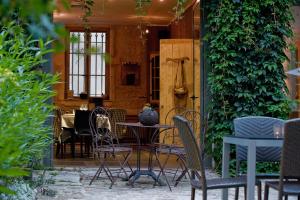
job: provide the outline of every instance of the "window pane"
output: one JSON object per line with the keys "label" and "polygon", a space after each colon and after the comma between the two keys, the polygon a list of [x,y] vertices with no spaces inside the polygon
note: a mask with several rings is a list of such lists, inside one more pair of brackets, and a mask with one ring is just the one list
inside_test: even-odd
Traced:
{"label": "window pane", "polygon": [[96,56],[97,55],[93,54],[91,56],[91,64],[90,71],[91,75],[95,75],[96,73]]}
{"label": "window pane", "polygon": [[106,34],[104,33],[99,32],[99,33],[95,32],[91,33],[91,45],[94,51],[92,53],[90,59],[91,57],[90,68],[90,95],[93,96],[101,96],[106,93],[105,92],[105,65],[103,53],[105,53],[104,43],[106,40],[105,41]]}
{"label": "window pane", "polygon": [[80,93],[85,91],[85,71],[86,73],[85,66],[85,57],[84,53],[85,43],[85,39],[84,32],[70,32],[71,41],[70,45],[69,64],[69,90],[73,90],[74,94],[74,96],[79,96]]}
{"label": "window pane", "polygon": [[85,88],[84,90],[85,86],[85,80],[84,82],[85,78],[84,76],[79,76],[79,87],[78,96],[81,92],[85,92]]}
{"label": "window pane", "polygon": [[74,96],[78,96],[79,92],[78,94],[78,77],[76,76],[72,76],[73,86],[73,92]]}
{"label": "window pane", "polygon": [[97,75],[105,75],[105,63],[103,62],[104,60],[102,55],[97,55]]}
{"label": "window pane", "polygon": [[82,56],[79,56],[79,65],[78,66],[79,70],[78,70],[80,75],[85,75],[85,71],[84,60],[84,56],[80,55]]}
{"label": "window pane", "polygon": [[102,85],[100,94],[105,94],[105,76],[101,76],[102,81]]}
{"label": "window pane", "polygon": [[101,50],[102,53],[105,53],[106,51],[106,46],[107,45],[103,44]]}
{"label": "window pane", "polygon": [[70,89],[68,90],[72,90],[73,87],[72,82],[73,84],[72,80],[72,76],[69,76],[69,87]]}
{"label": "window pane", "polygon": [[104,43],[106,43],[106,33],[102,33],[101,36],[103,44]]}
{"label": "window pane", "polygon": [[91,34],[91,41],[92,43],[97,41],[98,39],[98,34],[94,32],[92,33]]}
{"label": "window pane", "polygon": [[90,78],[90,95],[93,96],[94,96],[96,91],[95,88],[96,84],[95,83],[95,78],[96,77],[92,76]]}

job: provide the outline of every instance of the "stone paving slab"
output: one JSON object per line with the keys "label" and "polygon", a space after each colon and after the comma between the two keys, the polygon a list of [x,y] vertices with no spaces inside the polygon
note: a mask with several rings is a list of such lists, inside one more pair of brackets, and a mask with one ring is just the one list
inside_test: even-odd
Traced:
{"label": "stone paving slab", "polygon": [[[64,168],[63,169],[51,171],[47,171],[45,175],[46,183],[45,190],[56,192],[54,196],[43,195],[39,192],[37,199],[40,200],[111,200],[155,200],[190,200],[190,185],[188,179],[185,179],[179,183],[177,187],[172,187],[172,193],[167,186],[153,186],[153,180],[146,176],[141,178],[135,183],[133,187],[127,184],[127,182],[120,179],[113,185],[112,189],[109,189],[110,182],[103,174],[99,180],[95,180],[92,185],[88,185],[97,168]],[[221,190],[208,190],[208,200],[221,200]],[[219,177],[215,173],[210,170],[207,170],[207,179]],[[270,200],[274,200],[277,199],[277,193],[271,189]],[[234,199],[234,190],[229,190],[229,199]],[[196,195],[196,199],[201,199],[201,191],[197,190]],[[240,189],[240,195],[239,199],[244,199],[243,189]],[[291,200],[293,200],[297,198],[289,198]],[[38,175],[40,172],[36,172]],[[169,180],[171,180],[170,176]]]}

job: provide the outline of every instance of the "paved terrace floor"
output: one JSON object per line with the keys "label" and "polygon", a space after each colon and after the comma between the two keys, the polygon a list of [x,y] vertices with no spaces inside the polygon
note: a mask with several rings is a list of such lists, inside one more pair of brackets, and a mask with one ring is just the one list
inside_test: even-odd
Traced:
{"label": "paved terrace floor", "polygon": [[[43,193],[39,192],[37,199],[40,200],[79,200],[77,199],[84,200],[190,200],[190,187],[188,179],[182,180],[177,187],[172,187],[172,193],[167,186],[153,186],[153,180],[145,176],[137,181],[133,187],[127,184],[127,182],[118,179],[115,185],[113,185],[112,189],[109,189],[110,182],[106,178],[97,180],[91,185],[89,185],[89,181],[96,171],[96,168],[82,168],[78,167],[72,168],[61,168],[46,172],[44,181],[45,183]],[[210,190],[208,193],[208,200],[221,200],[221,190]],[[207,170],[207,178],[210,179],[218,176],[210,170]],[[274,200],[277,199],[277,193],[271,189],[270,200]],[[230,195],[229,199],[234,199],[234,190],[230,190]],[[202,199],[199,189],[196,194],[196,199]],[[240,199],[244,199],[243,189],[240,190]],[[35,175],[43,173],[40,171],[36,171]],[[291,200],[293,200],[297,198],[289,198]]]}

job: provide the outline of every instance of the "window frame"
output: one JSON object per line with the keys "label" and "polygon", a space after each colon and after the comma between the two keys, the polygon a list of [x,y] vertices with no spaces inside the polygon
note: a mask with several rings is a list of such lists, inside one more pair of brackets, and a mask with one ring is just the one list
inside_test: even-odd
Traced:
{"label": "window frame", "polygon": [[[101,32],[106,33],[105,48],[105,53],[109,54],[110,52],[110,32],[109,28],[99,28],[95,27],[88,30],[85,29],[81,27],[77,27],[67,26],[66,29],[68,31],[68,35],[65,40],[65,49],[66,47],[65,54],[65,96],[64,94],[65,99],[69,98],[70,96],[68,96],[69,87],[70,79],[69,81],[70,63],[70,32],[85,32],[85,40],[87,36],[87,32],[89,34],[93,32]],[[89,55],[85,55],[85,64],[84,62],[86,75],[85,76],[85,89],[87,92],[87,97],[90,98],[99,98],[99,96],[90,96],[90,79],[91,75],[90,70],[91,56]],[[105,93],[103,97],[102,95],[102,98],[107,99],[109,98],[110,78],[109,80],[110,74],[110,64],[106,62],[105,63]],[[85,48],[89,48],[91,44],[90,39],[89,37],[89,41],[85,44]],[[80,97],[78,96],[74,96],[74,95],[70,98],[80,99]]]}

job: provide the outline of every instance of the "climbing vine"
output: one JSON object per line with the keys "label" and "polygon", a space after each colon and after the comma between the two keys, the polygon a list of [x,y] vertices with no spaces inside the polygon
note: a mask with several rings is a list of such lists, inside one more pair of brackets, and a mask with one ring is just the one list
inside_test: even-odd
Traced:
{"label": "climbing vine", "polygon": [[208,57],[211,69],[208,80],[211,97],[209,104],[209,110],[210,114],[208,140],[210,148],[208,150],[214,158],[216,162],[216,167],[219,168],[222,154],[222,136],[233,133],[233,118],[251,115],[259,115],[283,118],[287,118],[290,110],[284,71],[282,63],[287,60],[284,50],[288,48],[287,38],[292,38],[292,31],[290,23],[293,19],[290,7],[293,2],[292,0],[263,0],[259,1],[247,0],[214,0],[209,3],[208,9],[207,30]]}

